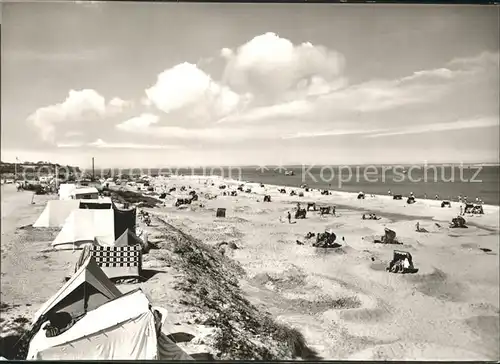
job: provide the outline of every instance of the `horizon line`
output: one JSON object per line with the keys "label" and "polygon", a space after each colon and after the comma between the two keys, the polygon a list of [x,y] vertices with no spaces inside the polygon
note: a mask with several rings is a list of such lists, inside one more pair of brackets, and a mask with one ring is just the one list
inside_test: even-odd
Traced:
{"label": "horizon line", "polygon": [[[207,169],[211,168],[215,169],[220,168],[226,169],[227,168],[253,168],[264,167],[268,169],[276,168],[280,167],[285,168],[292,168],[311,167],[309,166],[317,167],[328,166],[337,167],[341,167],[345,166],[349,167],[356,166],[365,167],[370,166],[374,166],[378,167],[395,165],[404,167],[411,166],[440,166],[444,165],[449,166],[475,166],[479,165],[486,166],[500,166],[500,163],[482,162],[470,162],[466,163],[458,162],[437,162],[433,163],[372,163],[374,164],[366,163],[360,164],[355,163],[349,164],[301,164],[269,164],[265,165],[253,164],[229,165],[167,165],[160,167],[95,167],[94,170],[117,169],[125,170],[130,169],[154,170],[169,169]],[[93,167],[84,168],[79,166],[80,169],[90,169]]]}
{"label": "horizon line", "polygon": [[[469,166],[474,165],[500,166],[500,162],[479,162],[434,162],[430,163],[422,162],[417,163],[401,162],[371,163],[350,163],[346,164],[332,163],[321,163],[317,164],[311,163],[303,163],[299,164],[295,163],[283,164],[236,164],[204,165],[200,164],[184,165],[165,165],[161,167],[144,167],[122,166],[108,166],[102,167],[98,166],[94,166],[94,170],[111,169],[151,169],[174,168],[180,169],[189,168],[224,168],[269,167],[287,167],[294,168],[306,166],[332,166],[336,167],[347,166],[388,166],[392,165],[405,166],[457,165]],[[77,167],[81,169],[87,169],[75,164],[70,164],[58,162],[47,161],[45,164],[58,164],[64,166],[68,166]],[[1,163],[18,164],[37,164],[37,162],[25,161],[0,161]],[[88,168],[92,168],[90,165]]]}

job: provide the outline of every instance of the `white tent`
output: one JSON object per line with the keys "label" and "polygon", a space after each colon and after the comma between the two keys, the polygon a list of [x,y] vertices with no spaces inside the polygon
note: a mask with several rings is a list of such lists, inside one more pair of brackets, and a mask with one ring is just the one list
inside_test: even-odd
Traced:
{"label": "white tent", "polygon": [[102,206],[100,208],[112,208],[110,198],[101,198],[94,200],[49,200],[43,212],[42,213],[33,225],[33,227],[62,227],[71,212],[79,208],[87,208],[90,206],[95,209],[97,205]]}
{"label": "white tent", "polygon": [[76,185],[74,184],[60,184],[58,193],[59,195],[59,199],[62,200],[67,200],[71,199],[72,192],[76,189]]}
{"label": "white tent", "polygon": [[93,258],[88,257],[85,261],[70,279],[60,288],[58,292],[49,299],[36,313],[33,319],[33,325],[43,316],[52,311],[64,311],[74,315],[78,315],[84,311],[84,305],[87,305],[87,310],[91,310],[110,300],[114,299],[122,295],[115,285],[109,279],[101,269]]}
{"label": "white tent", "polygon": [[73,200],[49,200],[45,208],[42,213],[33,225],[33,227],[60,227],[64,225],[65,221],[72,211],[79,208],[79,201]]}
{"label": "white tent", "polygon": [[31,339],[27,360],[153,360],[158,359],[158,347],[154,316],[149,307],[149,301],[142,291],[138,289],[106,303],[94,310],[89,312],[72,326],[69,330],[55,337],[47,337],[43,328]]}
{"label": "white tent", "polygon": [[53,242],[52,246],[59,249],[68,247],[73,248],[78,247],[87,243],[93,243],[96,238],[108,245],[112,245],[115,241],[114,234],[114,213],[113,209],[77,209],[72,211],[66,220],[62,229]]}

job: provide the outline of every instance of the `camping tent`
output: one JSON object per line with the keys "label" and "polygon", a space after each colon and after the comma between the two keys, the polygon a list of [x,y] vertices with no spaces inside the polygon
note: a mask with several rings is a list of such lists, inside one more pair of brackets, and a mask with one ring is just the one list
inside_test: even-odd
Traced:
{"label": "camping tent", "polygon": [[93,187],[86,187],[82,188],[77,188],[72,191],[70,195],[71,198],[76,199],[97,199],[99,195],[97,188]]}
{"label": "camping tent", "polygon": [[136,221],[136,208],[126,209],[119,209],[113,202],[114,222],[114,238],[117,239],[122,236],[122,235],[126,230],[130,230],[131,232],[135,233]]}
{"label": "camping tent", "polygon": [[88,311],[93,310],[108,301],[121,296],[121,292],[116,287],[99,267],[94,259],[89,257],[64,286],[39,309],[35,315],[33,322],[35,324],[41,317],[46,315],[51,312],[57,312],[64,311],[69,313],[74,317],[84,312],[84,305]]}
{"label": "camping tent", "polygon": [[136,244],[142,245],[142,242],[140,238],[132,231],[128,229],[126,229],[121,236],[118,237],[115,241],[113,245],[118,247],[121,246],[129,246],[138,245]]}
{"label": "camping tent", "polygon": [[63,226],[65,221],[72,211],[79,208],[80,201],[70,200],[49,200],[45,208],[42,213],[33,225],[33,227],[59,227]]}
{"label": "camping tent", "polygon": [[72,326],[69,330],[57,336],[47,338],[43,328],[31,339],[27,360],[141,360],[153,360],[158,358],[158,347],[154,316],[150,308],[150,302],[141,290],[137,289],[105,303],[99,307],[89,312]]}
{"label": "camping tent", "polygon": [[[136,235],[136,234],[128,229],[111,245],[108,245],[106,241],[102,242],[100,238],[96,238],[95,245],[91,246],[88,253],[93,256],[97,263],[109,278],[134,277],[140,277],[142,268],[142,241]],[[82,261],[85,257],[87,253],[84,249],[81,256]]]}
{"label": "camping tent", "polygon": [[61,227],[64,225],[65,221],[72,211],[79,208],[100,209],[111,209],[111,198],[101,198],[103,199],[89,200],[49,200],[44,210],[37,220],[33,225],[33,227]]}
{"label": "camping tent", "polygon": [[60,184],[58,193],[59,195],[59,199],[62,200],[67,200],[71,199],[72,192],[76,189],[76,185],[74,184]]}
{"label": "camping tent", "polygon": [[142,245],[138,244],[130,246],[99,246],[95,245],[90,247],[90,254],[96,261],[96,262],[109,278],[136,277],[140,277],[142,268]]}
{"label": "camping tent", "polygon": [[103,198],[93,199],[83,199],[78,201],[80,201],[79,206],[80,209],[111,209],[112,207],[112,201],[110,197],[101,197]]}
{"label": "camping tent", "polygon": [[60,249],[69,246],[74,248],[86,243],[93,243],[96,238],[108,245],[112,245],[114,241],[114,214],[112,209],[75,209],[67,218],[62,229],[52,244],[53,247]]}

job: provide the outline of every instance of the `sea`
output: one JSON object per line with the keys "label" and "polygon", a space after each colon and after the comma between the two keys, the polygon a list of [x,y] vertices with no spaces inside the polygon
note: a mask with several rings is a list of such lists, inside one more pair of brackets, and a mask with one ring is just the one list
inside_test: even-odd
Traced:
{"label": "sea", "polygon": [[[305,184],[312,188],[351,192],[363,192],[367,194],[399,194],[406,196],[412,192],[416,198],[436,199],[458,201],[459,196],[467,196],[468,201],[473,201],[477,198],[481,199],[485,204],[500,205],[500,165],[471,165],[467,166],[455,165],[387,166],[378,166],[253,166],[231,167],[208,167],[149,169],[147,173],[152,174],[215,175],[243,181],[293,187],[298,187]],[[123,175],[128,170],[121,170]]]}

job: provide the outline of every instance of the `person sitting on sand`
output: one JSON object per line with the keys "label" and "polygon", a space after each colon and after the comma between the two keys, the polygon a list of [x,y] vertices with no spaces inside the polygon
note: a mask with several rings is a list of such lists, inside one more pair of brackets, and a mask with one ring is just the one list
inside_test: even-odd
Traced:
{"label": "person sitting on sand", "polygon": [[408,258],[405,258],[403,261],[403,272],[410,268],[410,264]]}

